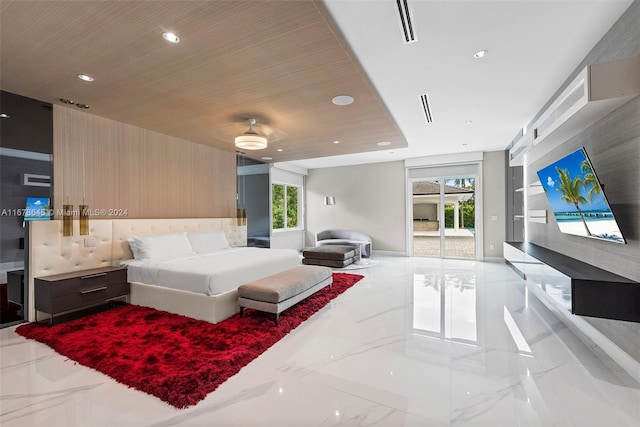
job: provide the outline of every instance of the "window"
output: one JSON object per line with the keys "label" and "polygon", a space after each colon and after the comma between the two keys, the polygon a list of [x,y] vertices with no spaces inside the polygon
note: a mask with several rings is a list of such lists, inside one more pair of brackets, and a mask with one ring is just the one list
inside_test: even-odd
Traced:
{"label": "window", "polygon": [[301,196],[302,194],[301,187],[292,185],[278,184],[273,183],[272,186],[272,227],[274,230],[283,229],[296,229],[301,227],[301,222],[299,217],[299,213],[301,204]]}

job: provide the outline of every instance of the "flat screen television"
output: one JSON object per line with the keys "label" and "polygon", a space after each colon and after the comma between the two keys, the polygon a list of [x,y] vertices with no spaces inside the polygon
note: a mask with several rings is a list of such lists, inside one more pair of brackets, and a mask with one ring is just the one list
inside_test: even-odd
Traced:
{"label": "flat screen television", "polygon": [[585,149],[582,147],[537,172],[546,196],[561,232],[586,237],[622,244],[626,243],[604,193],[603,188],[586,153]]}
{"label": "flat screen television", "polygon": [[24,221],[43,220],[49,220],[51,217],[51,212],[52,212],[49,198],[39,198],[31,197],[27,198],[26,205],[24,212]]}

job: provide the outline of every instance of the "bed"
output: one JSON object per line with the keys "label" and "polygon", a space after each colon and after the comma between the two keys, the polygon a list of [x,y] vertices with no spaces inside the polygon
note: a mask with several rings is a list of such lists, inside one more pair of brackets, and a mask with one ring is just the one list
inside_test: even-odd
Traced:
{"label": "bed", "polygon": [[298,253],[291,249],[269,249],[250,247],[230,248],[210,253],[185,256],[142,260],[128,260],[121,262],[121,266],[126,266],[128,270],[128,278],[129,282],[143,283],[208,295],[216,295],[236,288],[242,284],[286,270],[300,264],[300,258]]}
{"label": "bed", "polygon": [[[78,222],[73,221],[74,235],[69,237],[62,236],[62,220],[30,222],[29,243],[28,282],[29,294],[27,314],[30,321],[35,321],[34,296],[34,278],[55,274],[118,265],[134,258],[128,240],[136,236],[155,236],[180,232],[195,233],[222,232],[233,252],[241,253],[246,250],[243,255],[247,272],[255,274],[254,278],[270,274],[270,266],[256,267],[257,261],[249,256],[250,251],[262,251],[266,254],[280,252],[273,249],[245,248],[247,240],[246,225],[239,224],[236,218],[175,218],[171,219],[116,219],[90,220],[90,236],[80,236]],[[130,302],[215,323],[222,321],[239,311],[236,287],[217,293],[198,292],[182,289],[174,289],[142,281],[131,281]],[[286,269],[300,263],[298,251],[288,250],[289,261],[272,267]]]}
{"label": "bed", "polygon": [[128,280],[131,284],[130,303],[151,307],[216,323],[229,317],[239,311],[237,303],[237,288],[241,285],[300,265],[300,257],[297,251],[290,249],[270,249],[250,247],[230,247],[224,233],[220,231],[198,231],[146,236],[134,236],[126,239],[134,258],[121,261],[120,265],[128,268]]}

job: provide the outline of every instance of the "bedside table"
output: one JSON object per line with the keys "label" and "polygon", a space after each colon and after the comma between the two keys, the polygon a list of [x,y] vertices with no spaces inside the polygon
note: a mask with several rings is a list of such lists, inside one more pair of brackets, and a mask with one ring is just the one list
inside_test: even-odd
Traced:
{"label": "bedside table", "polygon": [[127,281],[127,268],[109,267],[85,270],[34,278],[34,296],[37,322],[38,311],[50,314],[50,324],[53,324],[53,318],[55,314],[76,310],[102,304],[115,299],[125,298],[127,301],[130,287]]}

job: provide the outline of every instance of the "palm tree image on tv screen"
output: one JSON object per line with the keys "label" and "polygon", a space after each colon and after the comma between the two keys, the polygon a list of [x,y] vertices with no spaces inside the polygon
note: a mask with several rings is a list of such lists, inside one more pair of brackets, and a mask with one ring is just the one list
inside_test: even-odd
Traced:
{"label": "palm tree image on tv screen", "polygon": [[608,203],[603,190],[585,150],[581,148],[537,172],[539,178],[561,232],[581,236],[619,243],[626,243]]}

